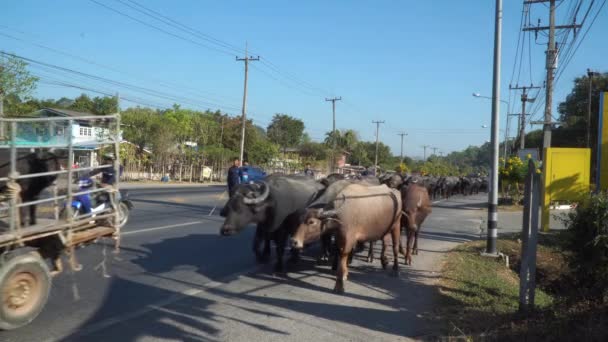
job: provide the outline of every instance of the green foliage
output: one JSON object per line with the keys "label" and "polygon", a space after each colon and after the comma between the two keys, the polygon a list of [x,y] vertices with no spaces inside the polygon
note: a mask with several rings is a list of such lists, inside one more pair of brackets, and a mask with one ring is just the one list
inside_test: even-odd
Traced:
{"label": "green foliage", "polygon": [[604,302],[608,296],[608,192],[602,192],[591,195],[576,207],[574,211],[568,214],[566,219],[568,238],[565,242],[564,248],[570,252],[568,261],[573,273],[573,277],[582,293],[590,299],[597,299]]}
{"label": "green foliage", "polygon": [[448,162],[442,158],[438,158],[430,158],[426,161],[419,165],[418,170],[420,172],[424,175],[443,176],[452,176],[461,175],[461,174],[456,166]]}
{"label": "green foliage", "polygon": [[20,59],[12,57],[0,57],[0,98],[11,96],[27,99],[36,87],[38,78],[31,75],[27,69],[27,63]]}
{"label": "green foliage", "polygon": [[475,146],[470,146],[464,150],[459,152],[452,152],[445,157],[445,160],[456,167],[458,174],[478,173],[487,174],[489,169],[491,154],[491,146],[488,142],[479,147]]}
{"label": "green foliage", "polygon": [[248,161],[253,164],[268,164],[272,159],[276,158],[279,154],[279,145],[275,144],[267,139],[257,139],[252,145],[248,147]]}
{"label": "green foliage", "polygon": [[357,132],[353,130],[336,130],[335,133],[332,131],[326,133],[325,143],[329,148],[333,148],[334,141],[335,141],[337,152],[341,152],[345,151],[350,152],[356,147],[359,141],[359,136]]}
{"label": "green foliage", "polygon": [[309,162],[312,161],[318,161],[326,159],[328,156],[328,149],[325,145],[321,143],[311,142],[304,142],[300,147],[300,155],[304,160]]}
{"label": "green foliage", "polygon": [[304,125],[303,121],[284,114],[275,114],[271,122],[267,128],[267,135],[271,142],[279,145],[283,149],[298,146],[302,141],[304,133]]}

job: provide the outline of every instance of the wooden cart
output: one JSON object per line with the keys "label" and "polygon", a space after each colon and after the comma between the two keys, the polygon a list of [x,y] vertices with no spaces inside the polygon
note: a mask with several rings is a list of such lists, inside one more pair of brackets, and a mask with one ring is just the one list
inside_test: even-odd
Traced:
{"label": "wooden cart", "polygon": [[[75,192],[72,185],[78,179],[77,173],[86,172],[105,167],[114,167],[117,176],[119,172],[119,158],[115,159],[114,165],[99,165],[74,169],[74,152],[78,147],[75,137],[79,125],[90,127],[101,126],[105,127],[97,130],[98,136],[92,138],[93,149],[110,148],[115,156],[119,156],[120,130],[119,115],[101,116],[55,117],[8,119],[0,119],[8,129],[9,140],[0,141],[1,163],[5,169],[0,175],[0,184],[4,190],[0,194],[0,220],[4,226],[0,228],[0,329],[14,329],[30,323],[43,309],[49,296],[53,276],[60,274],[62,270],[62,255],[69,255],[70,267],[76,271],[81,269],[74,256],[74,249],[105,237],[114,238],[118,249],[120,233],[118,210],[109,209],[94,216],[73,214],[71,206],[74,196],[98,192],[108,192],[112,201],[117,204],[118,175],[113,188],[102,188],[79,192]],[[67,168],[40,173],[20,174],[17,165],[22,155],[30,153],[31,149],[40,150],[52,149],[67,155]],[[23,203],[21,193],[23,180],[50,176],[60,179],[44,191],[48,194],[44,198]],[[20,211],[29,206],[51,204],[54,209],[53,218],[39,219],[36,225],[27,226],[20,222]],[[34,140],[21,132],[36,132]]]}

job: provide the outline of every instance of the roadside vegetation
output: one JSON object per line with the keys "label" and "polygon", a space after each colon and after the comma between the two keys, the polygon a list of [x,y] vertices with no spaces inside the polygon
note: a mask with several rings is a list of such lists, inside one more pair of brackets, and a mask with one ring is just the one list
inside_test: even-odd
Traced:
{"label": "roadside vegetation", "polygon": [[521,245],[518,234],[500,237],[497,249],[509,257],[509,268],[504,261],[480,256],[485,247],[485,241],[476,241],[463,244],[450,252],[444,265],[440,291],[444,305],[439,314],[445,325],[445,334],[451,340],[490,340],[515,341],[532,340],[555,341],[605,341],[608,336],[608,249],[608,193],[591,196],[563,219],[568,229],[560,232],[540,233],[537,253],[536,292],[536,310],[526,316],[518,312],[519,276]]}

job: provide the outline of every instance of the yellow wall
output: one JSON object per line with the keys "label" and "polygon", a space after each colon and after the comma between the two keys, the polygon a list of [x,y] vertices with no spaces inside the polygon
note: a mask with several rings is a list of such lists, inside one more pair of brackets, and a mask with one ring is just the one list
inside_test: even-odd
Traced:
{"label": "yellow wall", "polygon": [[576,201],[589,192],[590,188],[590,163],[591,149],[585,148],[548,148],[545,150],[544,181],[544,194],[542,220],[542,230],[549,230],[549,206],[551,202],[560,201]]}

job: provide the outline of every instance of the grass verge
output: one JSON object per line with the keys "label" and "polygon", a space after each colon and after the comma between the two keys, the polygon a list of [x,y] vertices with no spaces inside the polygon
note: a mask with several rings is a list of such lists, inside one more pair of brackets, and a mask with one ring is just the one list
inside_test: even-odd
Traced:
{"label": "grass verge", "polygon": [[443,302],[439,314],[445,328],[441,340],[456,341],[523,341],[527,340],[558,341],[608,341],[608,304],[595,300],[584,300],[577,296],[577,289],[570,275],[566,260],[566,256],[559,247],[561,238],[558,234],[540,234],[537,256],[537,271],[536,310],[526,316],[518,313],[519,278],[517,272],[519,268],[521,245],[517,235],[502,237],[498,241],[498,250],[509,256],[510,268],[506,267],[504,260],[481,257],[479,253],[485,248],[485,241],[477,241],[463,244],[449,253],[444,263],[442,280],[440,284],[440,293]]}

